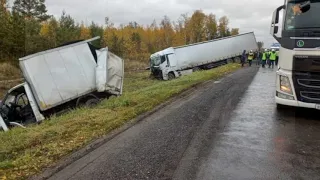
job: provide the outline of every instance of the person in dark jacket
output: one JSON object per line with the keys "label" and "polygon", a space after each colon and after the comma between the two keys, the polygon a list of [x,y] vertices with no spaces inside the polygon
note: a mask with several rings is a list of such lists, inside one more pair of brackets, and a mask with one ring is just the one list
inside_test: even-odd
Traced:
{"label": "person in dark jacket", "polygon": [[241,61],[242,66],[243,68],[245,63],[246,57],[246,50],[244,50],[242,54]]}
{"label": "person in dark jacket", "polygon": [[256,53],[256,57],[255,55],[256,59],[256,65],[259,66],[260,66],[261,62],[261,52],[258,50]]}

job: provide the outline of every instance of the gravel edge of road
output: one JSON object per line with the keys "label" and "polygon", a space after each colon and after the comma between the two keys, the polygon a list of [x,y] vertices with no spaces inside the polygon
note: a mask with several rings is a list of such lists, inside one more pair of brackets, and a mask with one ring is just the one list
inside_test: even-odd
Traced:
{"label": "gravel edge of road", "polygon": [[53,166],[45,169],[40,175],[34,175],[28,179],[35,180],[44,180],[49,178],[69,165],[78,160],[109,141],[118,135],[135,125],[147,117],[155,113],[174,102],[189,95],[189,94],[194,92],[198,89],[213,81],[218,81],[226,77],[231,75],[240,70],[238,69],[219,78],[206,81],[196,84],[184,90],[178,94],[172,97],[168,100],[152,109],[151,111],[144,113],[133,119],[129,121],[119,128],[112,131],[106,135],[90,143],[84,147],[72,153],[61,160]]}

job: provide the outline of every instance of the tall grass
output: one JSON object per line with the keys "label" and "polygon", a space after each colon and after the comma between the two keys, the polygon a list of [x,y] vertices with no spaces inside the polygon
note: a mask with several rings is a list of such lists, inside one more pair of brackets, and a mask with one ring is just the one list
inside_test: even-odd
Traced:
{"label": "tall grass", "polygon": [[126,59],[124,63],[125,65],[124,67],[126,72],[133,71],[141,71],[146,69],[149,65],[148,63],[144,61],[140,61],[130,60]]}
{"label": "tall grass", "polygon": [[35,125],[31,126],[26,129],[17,128],[5,133],[0,133],[0,176],[10,179],[24,179],[34,174],[40,173],[43,168],[52,165],[64,156],[80,148],[98,138],[121,126],[129,120],[142,113],[149,111],[156,106],[187,88],[210,79],[217,79],[239,68],[239,65],[234,64],[230,64],[211,70],[199,72],[170,81],[164,81],[152,80],[148,78],[150,72],[138,73],[127,73],[124,86],[124,94],[120,97],[106,100],[96,107],[89,109],[77,109],[59,117],[53,117],[49,120],[44,121],[41,125]]}
{"label": "tall grass", "polygon": [[0,63],[0,81],[7,80],[17,79],[22,77],[21,72],[18,68],[11,64],[11,63],[6,62],[4,63]]}

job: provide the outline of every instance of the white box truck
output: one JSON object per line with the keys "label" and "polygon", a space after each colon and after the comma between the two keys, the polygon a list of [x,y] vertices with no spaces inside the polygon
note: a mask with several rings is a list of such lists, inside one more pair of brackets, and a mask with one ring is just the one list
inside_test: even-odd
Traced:
{"label": "white box truck", "polygon": [[40,122],[50,115],[70,107],[75,107],[83,105],[91,106],[96,104],[102,99],[107,98],[113,95],[118,96],[122,94],[123,81],[124,75],[124,63],[122,59],[110,52],[105,48],[98,49],[91,44],[91,42],[100,38],[99,36],[91,39],[79,41],[63,45],[59,47],[27,56],[19,59],[19,64],[25,80],[25,82],[9,90],[0,104],[0,125],[5,132],[12,126],[23,126],[30,123]]}
{"label": "white box truck", "polygon": [[[287,106],[320,109],[320,23],[319,19],[320,9],[320,1],[310,0],[312,1],[302,0],[283,0],[284,3],[274,11],[271,26],[270,33],[281,45],[279,53],[279,59],[278,68],[276,74],[276,79],[275,100],[278,108],[286,107]],[[283,9],[283,16],[282,21],[279,20],[280,15],[279,14]],[[278,35],[279,26],[282,26],[281,31]]]}
{"label": "white box truck", "polygon": [[230,62],[240,61],[240,58],[244,50],[248,51],[252,50],[254,51],[258,49],[258,48],[255,36],[253,32],[242,34],[218,39],[197,43],[183,46],[175,47],[171,47],[161,51],[155,53],[151,55],[150,60],[150,66],[151,74],[156,77],[165,80],[173,79],[182,75],[184,71],[196,71],[202,69],[210,69],[217,66]]}

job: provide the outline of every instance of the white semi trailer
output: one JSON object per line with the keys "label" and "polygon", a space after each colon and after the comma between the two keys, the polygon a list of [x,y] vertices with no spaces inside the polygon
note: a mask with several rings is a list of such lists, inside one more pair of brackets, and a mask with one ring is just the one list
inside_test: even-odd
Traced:
{"label": "white semi trailer", "polygon": [[[287,106],[303,107],[306,108],[320,109],[320,23],[319,19],[320,11],[320,0],[284,0],[284,3],[274,11],[271,26],[271,34],[281,45],[279,53],[279,61],[276,78],[275,100],[279,108]],[[279,14],[282,9],[283,11],[283,16],[282,21],[279,21]],[[279,26],[283,27],[280,35],[278,35]]]}
{"label": "white semi trailer", "polygon": [[20,126],[24,127],[26,124],[40,122],[53,113],[59,112],[70,107],[74,107],[84,105],[90,106],[96,104],[102,99],[107,98],[113,95],[118,96],[122,94],[123,81],[124,75],[124,67],[123,60],[109,51],[105,48],[99,49],[93,46],[91,42],[101,37],[97,37],[91,39],[72,43],[24,57],[19,59],[20,69],[22,70],[25,82],[17,86],[10,89],[0,104],[0,127],[6,131],[13,126]]}
{"label": "white semi trailer", "polygon": [[155,53],[151,55],[150,60],[150,69],[153,76],[166,80],[172,79],[178,77],[182,75],[184,71],[189,70],[196,71],[202,69],[210,69],[217,66],[230,62],[240,61],[240,58],[244,50],[248,51],[252,50],[254,51],[258,49],[258,48],[255,36],[253,32],[243,34],[217,39],[183,46],[175,47],[171,47],[161,51]]}

